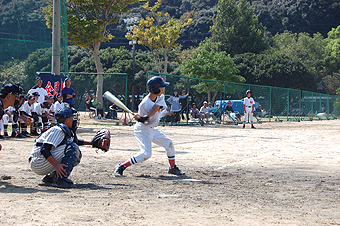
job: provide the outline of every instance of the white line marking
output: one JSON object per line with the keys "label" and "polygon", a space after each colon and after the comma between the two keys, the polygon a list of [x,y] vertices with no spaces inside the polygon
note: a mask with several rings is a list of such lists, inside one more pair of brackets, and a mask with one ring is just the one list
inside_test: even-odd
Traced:
{"label": "white line marking", "polygon": [[202,182],[200,180],[192,179],[179,179],[177,180],[173,180],[173,182]]}
{"label": "white line marking", "polygon": [[258,156],[249,158],[244,160],[242,160],[238,162],[236,162],[223,166],[220,167],[215,169],[216,170],[221,170],[226,168],[229,167],[236,165],[241,164],[245,162],[251,161],[257,159],[263,158],[270,155],[273,155],[280,152],[281,151],[272,151],[274,152],[269,152]]}

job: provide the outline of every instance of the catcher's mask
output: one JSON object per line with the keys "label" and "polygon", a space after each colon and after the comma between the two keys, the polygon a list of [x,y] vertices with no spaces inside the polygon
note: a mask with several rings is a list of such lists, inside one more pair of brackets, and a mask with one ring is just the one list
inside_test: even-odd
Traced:
{"label": "catcher's mask", "polygon": [[75,108],[65,107],[61,109],[60,109],[55,113],[55,117],[58,123],[64,123],[65,120],[70,117],[73,117],[73,121],[71,130],[75,133],[77,129],[78,125],[78,122],[79,114]]}

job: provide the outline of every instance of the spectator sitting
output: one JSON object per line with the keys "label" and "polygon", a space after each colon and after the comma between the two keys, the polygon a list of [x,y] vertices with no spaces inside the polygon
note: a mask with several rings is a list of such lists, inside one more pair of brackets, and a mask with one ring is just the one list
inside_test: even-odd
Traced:
{"label": "spectator sitting", "polygon": [[219,103],[218,105],[217,103],[215,108],[212,108],[212,112],[216,118],[220,119],[220,118],[222,114],[222,112],[219,106]]}
{"label": "spectator sitting", "polygon": [[174,114],[171,111],[171,105],[172,104],[168,103],[167,104],[166,110],[165,108],[161,113],[160,118],[165,122],[172,122],[174,118]]}
{"label": "spectator sitting", "polygon": [[[91,111],[94,111],[95,115],[95,119],[98,119],[98,111],[103,117],[103,113],[102,109],[97,108],[96,106],[100,105],[99,104],[96,100],[92,99],[89,94],[86,94],[85,105],[86,103],[86,108]],[[102,112],[99,112],[100,111]]]}
{"label": "spectator sitting", "polygon": [[260,104],[257,109],[255,111],[255,116],[261,117],[265,117],[266,113],[266,111],[264,108],[263,110]]}
{"label": "spectator sitting", "polygon": [[240,116],[239,112],[235,112],[232,107],[231,105],[231,101],[229,100],[226,107],[225,106],[225,111],[227,115],[229,115],[233,120],[237,119],[235,120],[240,121],[241,119],[241,114]]}
{"label": "spectator sitting", "polygon": [[106,114],[106,118],[114,119],[118,119],[118,109],[117,105],[113,104],[109,107],[109,111],[107,115]]}
{"label": "spectator sitting", "polygon": [[212,112],[212,108],[211,110],[208,106],[208,102],[206,100],[205,102],[204,100],[203,105],[200,110],[200,114],[204,117],[202,118],[208,119],[210,117],[214,117],[214,116]]}
{"label": "spectator sitting", "polygon": [[190,110],[191,116],[194,118],[199,118],[200,117],[200,113],[198,109],[197,110],[197,106],[196,103],[192,103],[192,108]]}
{"label": "spectator sitting", "polygon": [[117,119],[118,118],[117,114],[118,110],[118,108],[115,104],[111,104],[113,105],[109,106],[109,113],[108,111],[109,118],[113,119]]}
{"label": "spectator sitting", "polygon": [[98,117],[97,113],[98,113],[100,114],[102,119],[106,119],[104,113],[103,109],[98,107],[101,103],[99,102],[97,102],[97,100],[96,96],[93,96],[93,99],[91,101],[92,105],[96,108],[96,113],[97,111],[96,115],[96,119],[98,119]]}

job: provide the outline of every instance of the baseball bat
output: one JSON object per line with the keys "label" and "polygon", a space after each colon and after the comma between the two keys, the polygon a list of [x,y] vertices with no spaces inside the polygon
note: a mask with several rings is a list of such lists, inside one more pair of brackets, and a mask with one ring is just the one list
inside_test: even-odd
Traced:
{"label": "baseball bat", "polygon": [[123,104],[118,98],[108,91],[107,90],[104,94],[103,93],[104,97],[117,106],[131,114],[134,115],[134,113]]}

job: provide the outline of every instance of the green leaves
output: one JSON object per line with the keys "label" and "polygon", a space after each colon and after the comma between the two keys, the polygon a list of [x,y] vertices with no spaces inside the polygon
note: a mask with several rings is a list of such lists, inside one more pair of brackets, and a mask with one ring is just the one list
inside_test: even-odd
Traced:
{"label": "green leaves", "polygon": [[228,52],[232,56],[247,52],[256,53],[260,53],[268,48],[269,46],[267,37],[264,35],[265,31],[265,27],[259,22],[257,17],[254,13],[254,10],[250,8],[250,4],[245,0],[240,0],[237,4],[235,0],[219,0],[218,9],[214,24],[211,28],[214,42],[219,43],[219,50]]}

